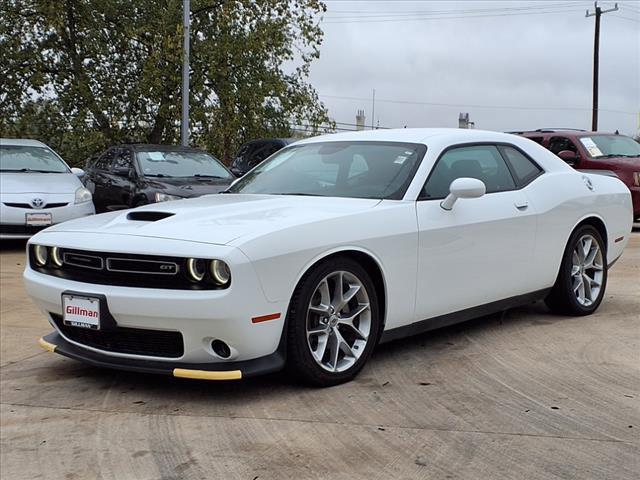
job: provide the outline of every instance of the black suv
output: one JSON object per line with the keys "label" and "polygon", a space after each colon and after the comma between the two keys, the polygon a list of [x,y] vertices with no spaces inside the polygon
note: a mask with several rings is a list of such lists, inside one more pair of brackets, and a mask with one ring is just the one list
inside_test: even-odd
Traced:
{"label": "black suv", "polygon": [[92,156],[87,162],[83,181],[92,193],[96,211],[101,212],[129,208],[151,203],[173,200],[217,193],[227,188],[235,178],[220,161],[204,151],[187,147],[143,144],[113,146],[102,154]]}
{"label": "black suv", "polygon": [[278,138],[272,139],[263,139],[250,141],[243,144],[240,148],[230,167],[231,172],[238,177],[242,176],[255,166],[282,148],[296,141],[296,139]]}

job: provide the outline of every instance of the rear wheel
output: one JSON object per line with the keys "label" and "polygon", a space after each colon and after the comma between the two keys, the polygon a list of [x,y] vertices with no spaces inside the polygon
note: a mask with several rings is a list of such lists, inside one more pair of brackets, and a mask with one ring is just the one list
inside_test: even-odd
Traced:
{"label": "rear wheel", "polygon": [[603,298],[606,286],[607,276],[606,251],[605,245],[599,232],[593,226],[585,225],[578,228],[571,236],[564,253],[558,277],[554,286],[546,300],[547,305],[553,310],[562,313],[572,315],[587,315],[593,313],[599,306]]}
{"label": "rear wheel", "polygon": [[359,264],[346,257],[338,257],[318,265],[302,279],[293,295],[288,315],[288,368],[305,381],[318,386],[330,386],[348,381],[355,377],[371,354],[376,342],[380,323],[376,293],[371,277]]}

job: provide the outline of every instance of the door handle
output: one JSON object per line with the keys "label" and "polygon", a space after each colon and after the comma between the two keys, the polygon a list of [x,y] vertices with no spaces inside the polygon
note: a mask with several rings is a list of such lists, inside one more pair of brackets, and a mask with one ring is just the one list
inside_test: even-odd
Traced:
{"label": "door handle", "polygon": [[530,204],[526,201],[516,201],[514,204],[517,209],[522,211],[527,209],[529,205]]}

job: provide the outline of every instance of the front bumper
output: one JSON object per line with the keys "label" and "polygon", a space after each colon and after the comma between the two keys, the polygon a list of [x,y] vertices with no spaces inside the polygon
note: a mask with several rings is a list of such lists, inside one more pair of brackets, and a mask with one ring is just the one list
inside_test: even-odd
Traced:
{"label": "front bumper", "polygon": [[70,199],[65,196],[52,196],[48,200],[50,203],[68,201],[68,206],[36,210],[18,207],[12,207],[5,205],[3,196],[3,202],[0,202],[0,217],[3,221],[0,225],[0,239],[26,239],[39,232],[43,228],[34,227],[30,227],[25,224],[26,213],[51,213],[52,221],[52,225],[58,224],[70,220],[95,214],[95,209],[92,202],[87,202],[80,204],[73,204],[73,198]]}
{"label": "front bumper", "polygon": [[173,377],[207,380],[237,380],[279,371],[285,366],[285,349],[283,344],[273,353],[264,357],[245,361],[222,363],[171,363],[138,359],[128,359],[113,357],[79,347],[67,341],[57,332],[53,332],[40,339],[39,344],[45,350],[52,352],[99,367],[144,373],[169,375]]}
{"label": "front bumper", "polygon": [[[31,241],[45,245],[63,245],[69,248],[80,248],[84,245],[90,245],[97,251],[125,251],[132,254],[174,255],[185,251],[197,258],[219,258],[230,264],[232,271],[232,282],[229,288],[222,290],[173,290],[157,288],[145,288],[83,283],[38,272],[27,266],[24,273],[24,282],[27,293],[48,318],[56,333],[65,343],[58,342],[62,351],[71,351],[78,359],[98,360],[103,364],[112,364],[116,369],[131,364],[138,370],[140,366],[151,365],[160,373],[173,372],[174,368],[192,369],[196,366],[205,371],[227,371],[236,364],[268,357],[276,352],[281,341],[288,302],[270,302],[266,298],[252,264],[239,249],[224,246],[156,238],[151,242],[145,237],[75,232],[71,235],[54,231],[44,231]],[[62,293],[71,291],[81,295],[104,298],[104,310],[113,321],[110,328],[134,329],[136,335],[146,335],[143,340],[150,339],[158,332],[177,332],[181,337],[181,352],[174,356],[137,350],[113,349],[119,340],[113,337],[105,345],[88,343],[78,336],[72,336],[56,323],[62,315]],[[228,358],[219,357],[211,346],[214,340],[224,341],[230,348],[231,354]],[[128,347],[132,345],[129,338]]]}

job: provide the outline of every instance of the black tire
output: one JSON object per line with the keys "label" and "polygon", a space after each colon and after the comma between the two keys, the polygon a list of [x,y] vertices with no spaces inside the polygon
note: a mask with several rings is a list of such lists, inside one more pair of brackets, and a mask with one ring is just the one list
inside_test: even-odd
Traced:
{"label": "black tire", "polygon": [[[545,300],[545,302],[552,311],[562,314],[577,316],[582,316],[591,314],[598,308],[604,296],[607,280],[607,275],[606,246],[600,234],[597,229],[590,225],[584,225],[577,228],[572,234],[565,249],[559,271],[557,279],[551,291]],[[572,274],[574,249],[575,250],[579,241],[586,236],[591,236],[598,245],[602,256],[602,275],[599,292],[596,298],[592,299],[589,305],[582,304],[579,300],[579,296],[574,290],[574,278]]]}
{"label": "black tire", "polygon": [[[379,305],[374,284],[366,270],[353,260],[347,257],[334,257],[315,266],[301,279],[292,296],[287,317],[287,370],[300,380],[313,386],[326,387],[336,385],[352,380],[362,368],[371,354],[377,342],[380,325]],[[363,286],[369,301],[370,323],[369,333],[363,350],[358,350],[360,355],[352,366],[343,371],[328,371],[318,364],[312,355],[311,348],[307,340],[307,313],[312,297],[322,280],[340,271],[346,272],[356,277]]]}

